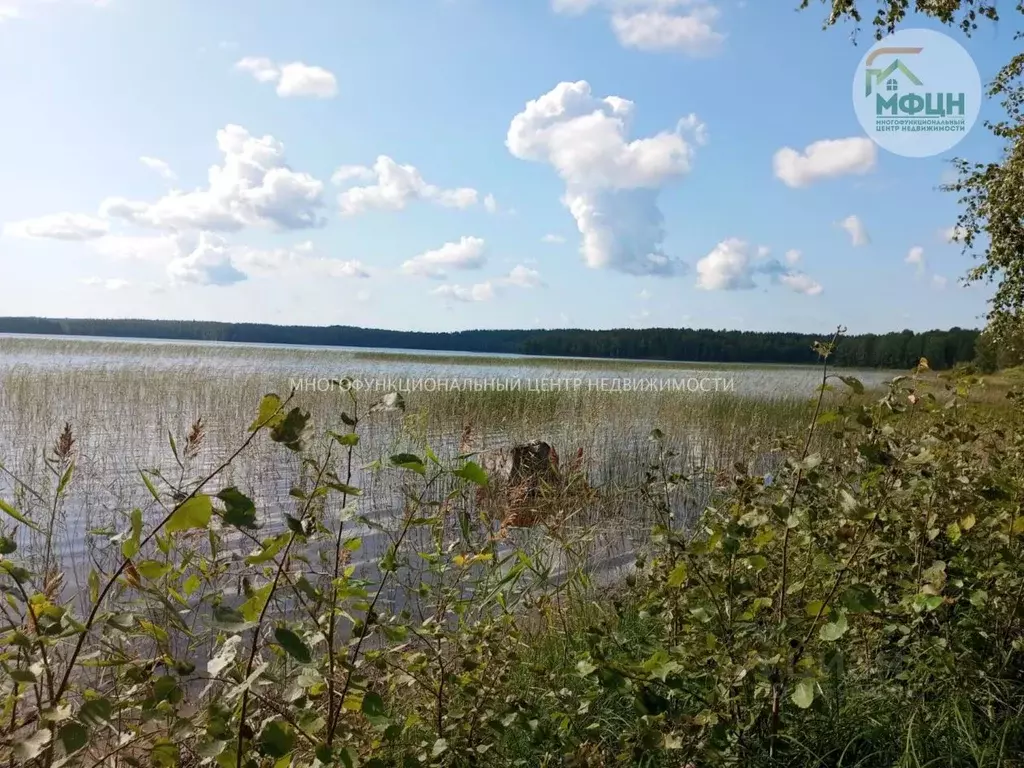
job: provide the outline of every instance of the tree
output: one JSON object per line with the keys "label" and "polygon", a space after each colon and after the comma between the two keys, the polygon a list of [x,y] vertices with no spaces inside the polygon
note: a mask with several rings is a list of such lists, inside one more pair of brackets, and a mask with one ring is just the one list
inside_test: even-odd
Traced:
{"label": "tree", "polygon": [[[987,95],[1001,100],[1005,113],[1004,119],[994,122],[986,121],[985,126],[1003,144],[1000,159],[995,162],[973,162],[960,158],[954,161],[959,180],[943,186],[943,190],[958,193],[961,208],[953,238],[963,245],[964,252],[981,262],[965,276],[966,282],[993,282],[997,284],[988,313],[989,333],[1004,344],[1018,343],[1024,338],[1021,312],[1024,305],[1024,143],[1024,52],[1012,57],[988,86]],[[951,26],[957,26],[968,37],[977,29],[979,21],[1001,22],[997,0],[913,0],[914,10]],[[876,9],[871,22],[877,39],[891,33],[906,19],[912,0],[874,0]],[[826,28],[849,19],[858,25],[862,20],[861,10],[872,4],[870,0],[820,0],[831,9],[825,23]],[[1016,0],[1017,22],[1024,13],[1024,0]],[[1024,29],[1014,31],[1014,40],[1024,39]],[[801,9],[807,8],[814,0],[801,0]],[[1004,11],[1010,3],[1002,3]]]}

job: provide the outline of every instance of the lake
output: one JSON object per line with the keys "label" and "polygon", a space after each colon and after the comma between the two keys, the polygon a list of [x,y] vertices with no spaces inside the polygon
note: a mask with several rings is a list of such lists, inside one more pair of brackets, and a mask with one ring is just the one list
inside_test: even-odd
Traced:
{"label": "lake", "polygon": [[[402,508],[404,477],[386,469],[389,456],[403,451],[422,455],[428,446],[444,461],[468,449],[485,453],[537,438],[550,442],[563,456],[580,455],[589,481],[602,492],[577,520],[594,528],[592,560],[596,569],[622,565],[645,540],[652,520],[637,513],[637,484],[660,450],[648,437],[658,427],[687,471],[701,477],[729,466],[746,452],[749,441],[780,430],[802,429],[822,373],[815,367],[716,365],[360,349],[59,337],[0,336],[0,465],[0,497],[13,500],[36,517],[49,513],[27,488],[46,498],[54,480],[44,460],[65,424],[70,424],[75,442],[76,474],[57,526],[59,551],[76,579],[82,579],[88,563],[109,563],[132,509],[141,508],[149,521],[162,511],[142,481],[140,470],[153,477],[199,476],[217,466],[243,440],[261,397],[269,391],[285,396],[296,385],[295,403],[311,412],[317,431],[346,431],[341,412],[362,418],[352,483],[363,489],[356,515],[374,524],[353,522],[353,534],[364,538],[357,565],[372,569]],[[290,492],[303,476],[300,458],[268,440],[260,440],[218,479],[218,487],[236,485],[256,501],[264,535],[284,527],[284,515],[297,504]],[[182,469],[170,444],[183,445],[191,428],[202,420],[202,450]],[[708,484],[695,483],[674,498],[680,517],[690,516],[705,500]],[[372,413],[369,407],[391,390],[399,390],[406,408]],[[843,370],[870,387],[881,385],[892,372]],[[354,383],[348,391],[332,383],[347,377]],[[536,532],[513,531],[519,544]],[[251,549],[251,542],[237,541],[241,555]]]}

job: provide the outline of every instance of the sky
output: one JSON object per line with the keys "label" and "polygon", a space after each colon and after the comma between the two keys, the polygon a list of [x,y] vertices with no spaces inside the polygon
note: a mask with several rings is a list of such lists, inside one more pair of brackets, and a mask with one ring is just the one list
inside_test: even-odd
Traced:
{"label": "sky", "polygon": [[[991,288],[959,283],[973,262],[949,236],[958,211],[955,196],[937,188],[951,177],[950,158],[995,159],[998,147],[980,124],[953,150],[931,158],[905,158],[878,147],[865,135],[854,112],[850,88],[871,34],[845,26],[823,30],[825,6],[725,0],[0,0],[0,315],[158,318],[378,327],[401,329],[686,327],[821,332],[842,324],[853,332],[981,326]],[[985,83],[1014,52],[1011,29],[984,25],[972,41],[950,32],[972,54]],[[912,18],[906,26],[940,28],[926,19]],[[981,117],[998,117],[998,104],[985,104]]]}

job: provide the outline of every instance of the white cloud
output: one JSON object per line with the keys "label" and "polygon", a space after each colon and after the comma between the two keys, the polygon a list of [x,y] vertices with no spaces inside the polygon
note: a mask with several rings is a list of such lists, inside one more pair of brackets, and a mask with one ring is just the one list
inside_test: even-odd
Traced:
{"label": "white cloud", "polygon": [[110,230],[107,222],[87,215],[70,213],[59,213],[26,220],[4,224],[3,235],[10,237],[41,239],[53,239],[69,241],[78,241],[91,240],[103,237]]}
{"label": "white cloud", "polygon": [[496,199],[493,194],[488,193],[485,197],[483,203],[485,210],[489,213],[496,213],[498,209],[498,205]]}
{"label": "white cloud", "polygon": [[549,244],[563,244],[566,242],[566,238],[560,235],[554,234],[547,234],[542,237],[542,242]]}
{"label": "white cloud", "polygon": [[110,235],[97,240],[92,245],[92,249],[100,255],[116,259],[135,260],[159,262],[169,260],[178,255],[178,239],[174,234],[157,236],[132,236]]}
{"label": "white cloud", "polygon": [[726,36],[714,27],[720,14],[716,6],[706,0],[552,0],[553,9],[559,13],[578,15],[595,8],[599,8],[609,13],[611,27],[619,43],[625,47],[651,51],[677,51],[695,56],[709,55],[718,51]]}
{"label": "white cloud", "polygon": [[326,271],[330,276],[344,278],[355,278],[364,279],[370,277],[370,273],[366,266],[358,260],[334,261],[325,259],[323,262],[326,267]]}
{"label": "white cloud", "polygon": [[965,228],[958,226],[952,226],[941,230],[940,231],[940,236],[945,242],[950,243],[961,242],[964,238],[966,232]]}
{"label": "white cloud", "polygon": [[588,267],[607,268],[637,275],[669,275],[683,271],[685,265],[665,255],[661,248],[664,238],[663,217],[656,203],[660,187],[690,172],[693,150],[681,133],[691,124],[696,131],[698,121],[648,138],[628,140],[633,103],[620,97],[595,98],[587,81],[559,83],[552,91],[530,102],[511,122],[505,144],[516,158],[550,164],[567,184],[563,202],[575,219],[582,238],[581,252]]}
{"label": "white cloud", "polygon": [[675,50],[694,56],[704,56],[717,53],[726,37],[713,27],[720,13],[714,6],[701,4],[692,9],[689,13],[673,13],[656,10],[615,13],[611,20],[612,28],[620,44],[625,47],[651,51]]}
{"label": "white cloud", "polygon": [[488,301],[496,297],[496,291],[494,285],[489,281],[466,287],[459,285],[442,285],[433,289],[431,293],[449,299],[465,302],[475,302]]}
{"label": "white cloud", "polygon": [[856,215],[850,215],[837,224],[850,235],[852,245],[856,247],[868,245],[871,242],[865,226],[860,218]]}
{"label": "white cloud", "polygon": [[909,251],[905,259],[906,263],[916,266],[919,272],[923,272],[925,268],[924,248],[920,246],[914,246]]}
{"label": "white cloud", "polygon": [[328,278],[368,278],[371,270],[358,260],[344,260],[316,255],[314,244],[308,240],[288,247],[265,249],[230,244],[220,236],[209,232],[187,232],[157,236],[108,236],[94,242],[91,249],[99,255],[119,260],[132,259],[163,265],[175,284],[230,285],[254,277],[280,278],[288,276],[321,280]]}
{"label": "white cloud", "polygon": [[939,290],[942,290],[946,288],[949,280],[945,277],[940,275],[933,275],[932,279],[932,283],[935,288]]}
{"label": "white cloud", "polygon": [[504,280],[506,284],[524,288],[535,288],[544,285],[539,271],[530,268],[523,265],[517,265],[511,270],[509,274]]}
{"label": "white cloud", "polygon": [[464,286],[455,284],[441,285],[431,291],[431,293],[449,299],[464,302],[478,302],[492,300],[501,294],[506,287],[530,289],[540,287],[544,285],[539,272],[522,265],[517,265],[504,277],[479,283],[469,286]]}
{"label": "white cloud", "polygon": [[651,293],[646,289],[642,289],[636,296],[642,301],[648,301],[651,297]]}
{"label": "white cloud", "polygon": [[731,238],[717,244],[711,252],[697,262],[696,269],[698,277],[697,287],[709,291],[749,290],[758,287],[755,278],[762,275],[780,283],[793,291],[809,295],[819,295],[823,290],[820,284],[805,273],[789,270],[777,260],[768,258],[765,247],[758,248],[755,256],[751,257],[751,248],[747,242],[737,238]]}
{"label": "white cloud", "polygon": [[875,167],[878,147],[868,138],[854,137],[842,139],[817,141],[806,147],[802,152],[786,147],[776,152],[773,159],[775,176],[791,187],[802,187],[821,180],[851,174],[863,175]]}
{"label": "white cloud", "polygon": [[322,205],[323,183],[308,174],[293,171],[286,165],[283,145],[271,136],[255,137],[238,125],[229,125],[217,133],[218,147],[224,156],[222,165],[210,167],[208,188],[187,192],[174,191],[153,203],[132,201],[121,198],[109,198],[102,203],[100,210],[102,216],[120,218],[138,226],[175,231],[191,230],[235,231],[251,225],[270,225],[282,229],[300,229],[318,226],[324,222],[317,212]]}
{"label": "white cloud", "polygon": [[477,269],[486,262],[485,242],[482,238],[464,236],[457,242],[449,242],[437,249],[420,254],[402,264],[401,271],[407,275],[443,279],[449,270],[464,270]]}
{"label": "white cloud", "polygon": [[[402,211],[410,201],[421,200],[433,202],[445,207],[466,208],[473,206],[478,202],[479,193],[473,188],[461,188],[445,189],[426,182],[418,169],[411,165],[401,165],[388,156],[382,155],[377,158],[372,168],[361,166],[342,166],[331,176],[335,184],[342,185],[354,180],[376,182],[365,186],[354,186],[341,192],[338,198],[343,215],[354,215],[373,210]],[[492,205],[496,205],[492,196],[488,196]]]}
{"label": "white cloud", "polygon": [[706,290],[742,290],[756,287],[753,277],[754,271],[748,243],[735,237],[721,242],[708,254],[696,263],[697,287]]}
{"label": "white cloud", "polygon": [[246,280],[246,275],[235,267],[231,258],[230,248],[222,237],[204,232],[195,237],[183,235],[180,240],[181,253],[167,265],[167,273],[174,285],[199,285],[226,286]]}
{"label": "white cloud", "polygon": [[132,284],[127,280],[119,278],[113,278],[107,279],[95,277],[91,277],[80,280],[81,284],[91,287],[99,287],[109,291],[117,291],[128,287]]}
{"label": "white cloud", "polygon": [[157,173],[165,179],[171,181],[177,179],[176,175],[167,162],[160,159],[146,156],[139,157],[141,163]]}
{"label": "white cloud", "polygon": [[268,58],[262,57],[246,57],[237,62],[235,66],[237,70],[249,73],[259,82],[265,83],[278,81],[280,77],[280,69],[273,61]]}
{"label": "white cloud", "polygon": [[785,263],[790,266],[795,265],[801,260],[801,251],[794,249],[790,249],[785,252],[784,259]]}
{"label": "white cloud", "polygon": [[796,292],[812,296],[821,294],[824,291],[822,285],[806,274],[797,272],[792,272],[781,275],[778,279],[781,283]]}
{"label": "white cloud", "polygon": [[261,83],[277,83],[276,93],[283,98],[294,97],[332,98],[338,94],[336,75],[321,67],[308,65],[301,62],[294,62],[286,64],[278,64],[265,57],[245,57],[236,63],[236,69],[248,73]]}

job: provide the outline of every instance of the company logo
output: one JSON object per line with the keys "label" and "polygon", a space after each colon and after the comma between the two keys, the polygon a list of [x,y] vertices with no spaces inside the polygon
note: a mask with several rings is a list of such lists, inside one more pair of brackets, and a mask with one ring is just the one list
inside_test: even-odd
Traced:
{"label": "company logo", "polygon": [[931,30],[912,29],[900,31],[880,41],[865,54],[854,78],[853,97],[855,110],[862,127],[877,144],[894,153],[910,157],[934,156],[952,148],[970,131],[977,119],[981,103],[981,82],[978,70],[970,54],[951,37]]}

